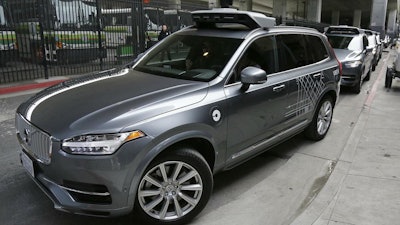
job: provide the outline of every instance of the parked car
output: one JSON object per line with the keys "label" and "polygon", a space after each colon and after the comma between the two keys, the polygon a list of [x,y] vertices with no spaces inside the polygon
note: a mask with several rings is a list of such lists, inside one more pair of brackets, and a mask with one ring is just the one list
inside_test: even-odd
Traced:
{"label": "parked car", "polygon": [[362,81],[370,79],[371,71],[374,66],[374,61],[373,48],[369,46],[368,38],[367,37],[363,30],[356,27],[346,26],[330,26],[325,33],[330,43],[334,50],[337,57],[342,64],[343,68],[343,72],[341,80],[341,86],[350,86],[356,94],[361,91]]}
{"label": "parked car", "polygon": [[384,48],[390,47],[389,46],[391,42],[389,35],[385,35],[384,39],[383,40]]}
{"label": "parked car", "polygon": [[379,62],[380,58],[381,60],[383,49],[384,47],[380,38],[380,33],[378,32],[373,32],[375,36],[376,40],[377,47],[378,61]]}
{"label": "parked car", "polygon": [[[37,184],[53,201],[56,209],[72,213],[99,216],[112,216],[124,214],[134,211],[138,218],[146,223],[174,224],[187,222],[199,213],[207,203],[213,189],[213,174],[236,166],[301,132],[314,141],[323,139],[329,130],[339,89],[340,66],[324,35],[313,29],[293,27],[274,27],[275,19],[258,13],[224,9],[199,11],[192,13],[195,25],[170,35],[148,51],[130,68],[69,80],[40,92],[19,107],[16,114],[17,137],[22,147],[21,158],[23,165]],[[170,56],[161,58],[168,51]]]}
{"label": "parked car", "polygon": [[379,59],[379,47],[376,40],[376,36],[373,31],[369,30],[365,30],[365,34],[366,34],[368,39],[369,45],[369,46],[367,47],[372,48],[373,57],[374,55],[373,60],[372,71],[375,71],[375,69],[378,63]]}

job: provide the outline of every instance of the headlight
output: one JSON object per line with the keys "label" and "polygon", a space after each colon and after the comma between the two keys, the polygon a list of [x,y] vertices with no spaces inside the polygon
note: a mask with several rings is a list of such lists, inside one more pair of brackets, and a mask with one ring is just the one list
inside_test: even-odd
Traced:
{"label": "headlight", "polygon": [[354,68],[359,66],[363,63],[360,61],[349,61],[351,62],[346,62],[344,63],[346,67]]}
{"label": "headlight", "polygon": [[106,155],[113,154],[120,146],[126,142],[145,136],[144,132],[138,131],[131,132],[112,134],[85,135],[79,136],[63,141],[62,145],[62,149],[66,152],[71,154],[94,155]]}

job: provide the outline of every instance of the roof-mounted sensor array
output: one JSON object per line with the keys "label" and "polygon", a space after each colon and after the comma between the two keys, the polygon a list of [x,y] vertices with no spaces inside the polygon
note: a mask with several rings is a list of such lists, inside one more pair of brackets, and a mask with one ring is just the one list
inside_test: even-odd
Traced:
{"label": "roof-mounted sensor array", "polygon": [[234,9],[226,8],[221,9],[201,10],[192,12],[192,16],[193,20],[196,24],[197,27],[209,27],[218,24],[222,23],[229,24],[238,24],[243,25],[251,29],[268,27],[272,27],[276,25],[276,21],[275,18],[265,16],[264,14],[253,12],[241,11]]}

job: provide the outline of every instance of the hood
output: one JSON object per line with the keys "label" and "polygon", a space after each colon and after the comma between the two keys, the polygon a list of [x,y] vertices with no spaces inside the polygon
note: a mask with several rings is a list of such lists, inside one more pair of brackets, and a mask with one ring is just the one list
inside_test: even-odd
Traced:
{"label": "hood", "polygon": [[334,49],[335,54],[337,58],[340,62],[343,62],[351,60],[357,60],[356,58],[360,56],[361,52],[360,51],[356,51],[345,49]]}
{"label": "hood", "polygon": [[124,127],[130,126],[143,120],[201,101],[207,93],[208,83],[184,80],[153,75],[126,69],[113,74],[104,74],[67,81],[47,89],[37,94],[19,107],[18,112],[34,125],[47,132],[57,139],[64,139],[78,135],[94,133],[114,133],[122,131]]}

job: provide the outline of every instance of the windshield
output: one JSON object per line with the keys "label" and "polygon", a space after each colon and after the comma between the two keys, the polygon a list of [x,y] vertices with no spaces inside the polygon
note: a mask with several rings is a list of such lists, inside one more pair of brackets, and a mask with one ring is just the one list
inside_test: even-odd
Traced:
{"label": "windshield", "polygon": [[332,48],[339,49],[346,49],[354,51],[361,51],[363,50],[363,46],[361,37],[357,36],[328,36],[328,39],[332,47]]}
{"label": "windshield", "polygon": [[185,35],[173,35],[165,40],[148,54],[134,69],[139,71],[162,76],[201,81],[209,81],[215,78],[220,73],[234,53],[242,41],[241,39]]}

